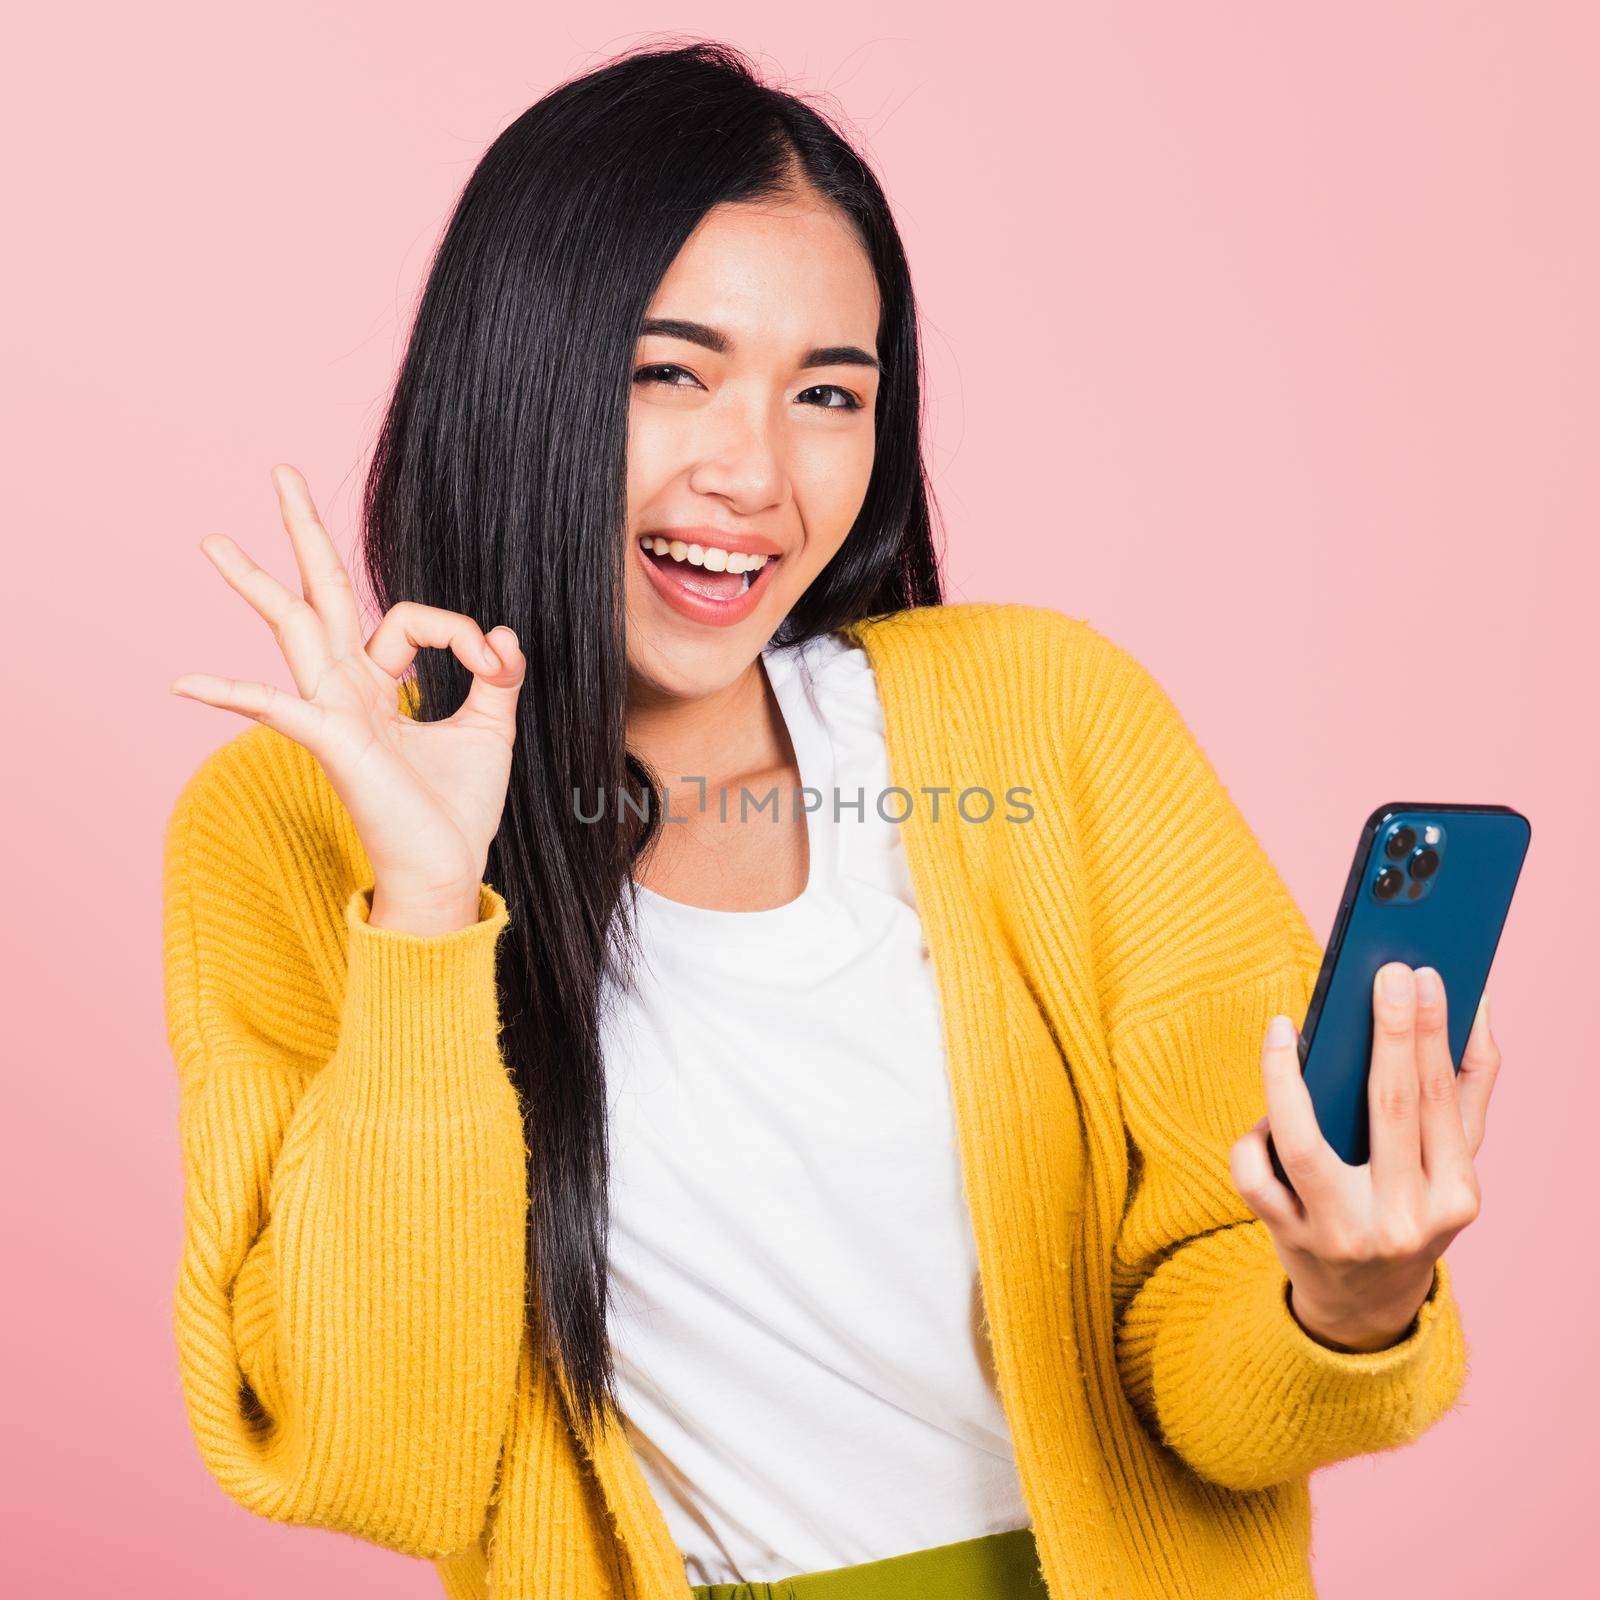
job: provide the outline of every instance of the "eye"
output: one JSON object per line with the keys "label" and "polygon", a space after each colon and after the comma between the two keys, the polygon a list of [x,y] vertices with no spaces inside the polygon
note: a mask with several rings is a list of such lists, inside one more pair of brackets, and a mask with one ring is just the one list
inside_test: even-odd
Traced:
{"label": "eye", "polygon": [[695,381],[692,374],[677,364],[659,363],[643,367],[637,370],[634,376],[634,383],[664,383],[670,387],[683,387],[684,385],[668,381],[660,375],[678,373]]}
{"label": "eye", "polygon": [[[676,381],[674,375],[689,379],[692,386],[700,386],[692,373],[677,364],[669,363],[655,363],[638,368],[633,380],[636,385],[659,384],[668,387],[685,387],[690,386]],[[816,394],[830,394],[840,397],[839,402],[816,405],[816,409],[835,409],[845,411],[858,411],[864,407],[860,398],[844,388],[834,385],[818,385],[801,392],[802,396]]]}
{"label": "eye", "polygon": [[863,407],[860,399],[849,391],[834,385],[820,385],[803,392],[808,394],[823,393],[830,393],[843,397],[843,403],[836,405],[823,405],[821,409],[859,410]]}

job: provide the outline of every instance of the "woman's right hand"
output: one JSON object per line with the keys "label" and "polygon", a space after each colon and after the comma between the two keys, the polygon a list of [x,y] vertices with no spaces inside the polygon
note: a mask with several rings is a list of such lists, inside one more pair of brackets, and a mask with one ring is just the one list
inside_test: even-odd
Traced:
{"label": "woman's right hand", "polygon": [[[263,722],[311,751],[349,812],[374,870],[371,925],[431,934],[473,924],[478,918],[479,886],[505,803],[515,737],[515,710],[526,666],[514,632],[503,624],[486,635],[469,616],[411,602],[393,605],[363,645],[354,588],[297,469],[278,465],[271,475],[302,580],[302,596],[294,595],[225,535],[209,534],[199,545],[227,582],[270,624],[292,673],[298,695],[268,684],[188,672],[172,682],[171,691]],[[400,679],[422,647],[449,648],[474,677],[462,706],[447,719],[421,723],[399,708]]]}

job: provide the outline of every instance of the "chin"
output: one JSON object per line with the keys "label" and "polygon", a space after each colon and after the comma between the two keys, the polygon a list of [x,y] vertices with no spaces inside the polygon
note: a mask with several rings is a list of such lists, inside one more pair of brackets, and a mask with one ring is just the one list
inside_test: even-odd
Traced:
{"label": "chin", "polygon": [[755,615],[736,628],[711,629],[686,622],[681,626],[637,625],[630,620],[628,631],[628,655],[630,671],[636,680],[666,694],[685,699],[700,698],[727,688],[747,670],[764,649],[777,623],[767,626]]}

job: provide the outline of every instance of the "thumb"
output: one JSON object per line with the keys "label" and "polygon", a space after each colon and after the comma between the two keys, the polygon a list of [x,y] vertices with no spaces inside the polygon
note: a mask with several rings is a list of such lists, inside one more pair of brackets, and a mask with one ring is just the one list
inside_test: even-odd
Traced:
{"label": "thumb", "polygon": [[517,699],[525,677],[526,661],[514,632],[509,626],[499,625],[484,636],[502,664],[498,672],[475,673],[467,697],[455,716],[480,718],[509,728],[514,726]]}

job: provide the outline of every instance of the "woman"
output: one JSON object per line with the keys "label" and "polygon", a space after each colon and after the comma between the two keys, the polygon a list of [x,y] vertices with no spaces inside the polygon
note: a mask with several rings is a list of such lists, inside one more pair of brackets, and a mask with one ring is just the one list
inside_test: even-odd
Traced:
{"label": "woman", "polygon": [[[1181,719],[1147,671],[1085,624],[1036,605],[942,605],[918,435],[920,346],[906,262],[879,184],[832,126],[718,45],[627,56],[546,96],[494,142],[461,197],[433,264],[366,488],[363,558],[382,620],[365,641],[351,586],[298,472],[273,473],[304,592],[294,596],[221,535],[201,548],[279,638],[296,691],[189,673],[173,689],[259,721],[204,762],[172,814],[166,865],[166,994],[182,1093],[187,1231],[175,1314],[186,1406],[208,1469],[248,1509],[433,1559],[451,1596],[1251,1596],[1310,1596],[1308,1473],[1327,1462],[1412,1441],[1455,1401],[1465,1345],[1441,1252],[1477,1209],[1473,1163],[1498,1058],[1481,1017],[1457,1088],[1435,975],[1386,968],[1372,1084],[1384,1159],[1347,1169],[1319,1136],[1293,1045],[1320,957],[1316,940]],[[1296,1194],[1271,1173],[1265,1109]]]}

